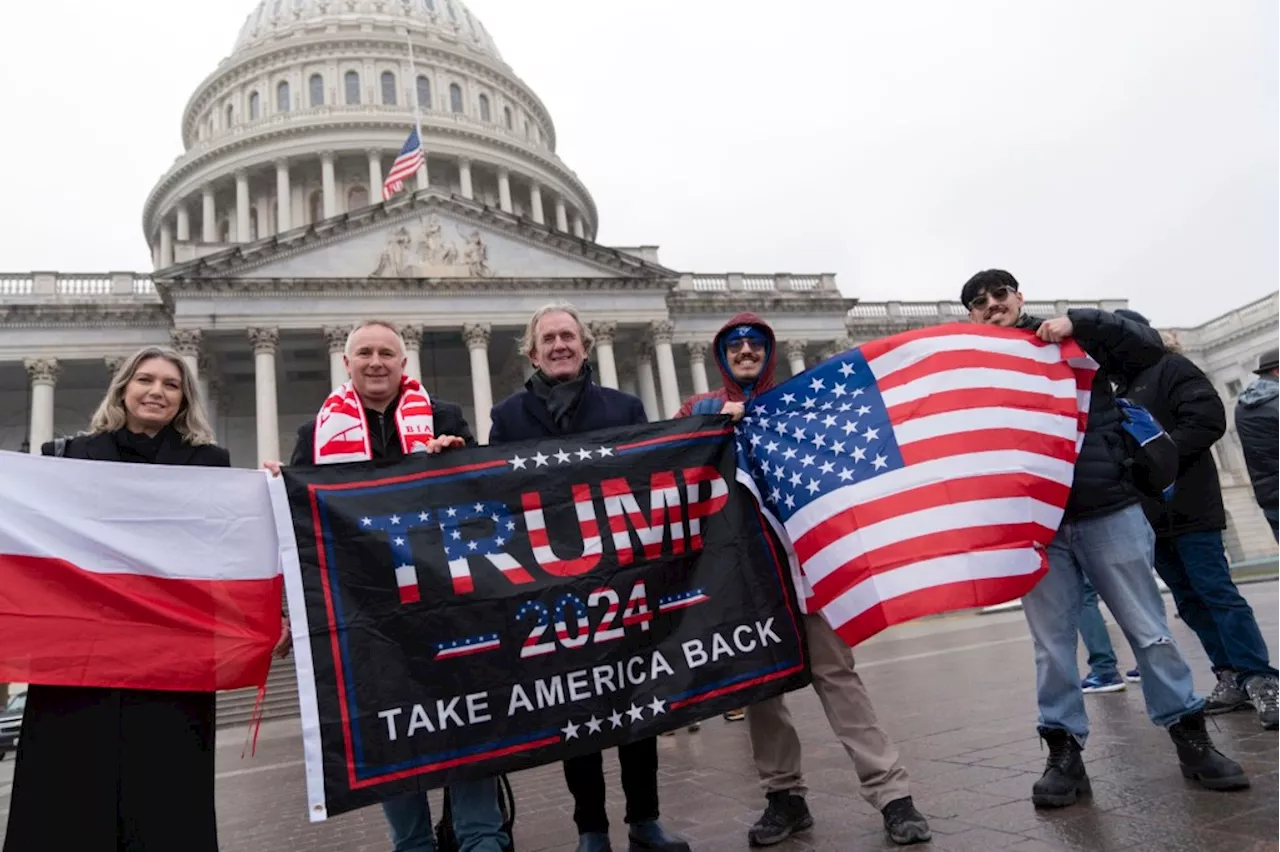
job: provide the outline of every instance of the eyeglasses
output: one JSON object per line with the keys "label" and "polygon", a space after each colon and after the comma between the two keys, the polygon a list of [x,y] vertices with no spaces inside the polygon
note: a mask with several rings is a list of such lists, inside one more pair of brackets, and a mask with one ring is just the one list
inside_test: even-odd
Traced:
{"label": "eyeglasses", "polygon": [[741,351],[745,348],[762,351],[764,350],[764,346],[756,343],[748,338],[738,338],[727,343],[726,348],[729,353],[736,353]]}
{"label": "eyeglasses", "polygon": [[984,310],[992,301],[999,302],[1003,302],[1014,289],[1006,285],[997,285],[986,292],[975,297],[969,302],[968,307],[971,310]]}

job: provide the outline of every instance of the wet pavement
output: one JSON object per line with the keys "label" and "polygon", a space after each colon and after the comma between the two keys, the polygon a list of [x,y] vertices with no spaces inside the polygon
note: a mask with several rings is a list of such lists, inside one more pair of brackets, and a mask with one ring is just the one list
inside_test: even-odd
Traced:
{"label": "wet pavement", "polygon": [[[1061,811],[1036,811],[1029,802],[1030,789],[1046,759],[1035,733],[1034,671],[1029,637],[1020,611],[986,616],[955,616],[896,627],[858,648],[859,667],[887,730],[899,743],[918,807],[931,819],[934,850],[1082,850],[1258,852],[1277,849],[1277,733],[1262,731],[1252,710],[1216,717],[1209,729],[1223,751],[1241,762],[1252,776],[1253,789],[1238,793],[1204,792],[1181,777],[1168,735],[1147,721],[1139,688],[1086,698],[1094,726],[1085,756],[1094,791],[1092,800]],[[296,719],[264,724],[255,757],[240,758],[245,728],[219,731],[218,808],[222,852],[281,852],[291,850],[386,852],[390,847],[379,807],[372,807],[313,826],[306,819],[301,753]],[[751,764],[745,725],[713,718],[698,731],[659,739],[664,822],[690,840],[695,852],[747,849],[746,832],[764,805]],[[787,698],[802,738],[814,829],[773,848],[785,852],[813,849],[871,850],[895,847],[884,838],[880,815],[861,799],[850,761],[832,737],[814,693],[806,689]],[[557,765],[512,775],[517,798],[516,848],[522,852],[574,849],[572,806]],[[1277,583],[1242,585],[1276,659]],[[1195,667],[1197,687],[1205,694],[1214,684],[1203,651],[1185,626],[1174,619],[1173,632]],[[615,849],[626,848],[616,759],[606,756]],[[0,762],[0,838],[7,813],[13,758]],[[1119,631],[1111,628],[1123,669],[1132,667],[1132,655]]]}

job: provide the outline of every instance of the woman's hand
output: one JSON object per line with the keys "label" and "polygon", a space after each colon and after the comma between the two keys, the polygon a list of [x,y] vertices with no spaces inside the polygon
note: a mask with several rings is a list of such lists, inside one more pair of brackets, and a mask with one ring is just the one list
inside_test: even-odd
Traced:
{"label": "woman's hand", "polygon": [[272,652],[273,659],[282,659],[287,657],[292,647],[291,623],[289,619],[286,617],[282,619],[282,627],[281,634]]}

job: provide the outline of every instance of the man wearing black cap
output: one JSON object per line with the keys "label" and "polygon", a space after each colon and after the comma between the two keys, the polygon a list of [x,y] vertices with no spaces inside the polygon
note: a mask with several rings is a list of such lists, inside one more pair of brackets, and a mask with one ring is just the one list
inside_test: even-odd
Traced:
{"label": "man wearing black cap", "polygon": [[[1223,713],[1253,705],[1265,730],[1277,729],[1277,671],[1270,663],[1268,649],[1251,608],[1233,583],[1224,548],[1223,533],[1227,525],[1218,472],[1210,448],[1226,433],[1226,410],[1211,382],[1195,364],[1181,354],[1175,340],[1166,339],[1166,355],[1128,382],[1116,376],[1116,392],[1147,409],[1174,440],[1178,451],[1178,471],[1173,497],[1167,501],[1144,497],[1146,515],[1156,535],[1155,569],[1170,589],[1182,620],[1199,636],[1219,683],[1205,701],[1205,714]],[[1117,310],[1115,314],[1149,328],[1149,320],[1135,311]]]}
{"label": "man wearing black cap", "polygon": [[1017,280],[1005,270],[988,270],[976,274],[962,287],[961,298],[973,322],[1027,330],[1051,344],[1073,337],[1100,366],[1092,386],[1086,433],[1075,467],[1073,484],[1059,529],[1048,549],[1048,572],[1021,601],[1035,647],[1040,736],[1050,747],[1045,771],[1033,787],[1032,802],[1038,807],[1064,807],[1092,791],[1081,756],[1089,728],[1077,661],[1077,632],[1084,578],[1090,581],[1131,641],[1141,675],[1145,702],[1151,721],[1167,729],[1175,745],[1183,775],[1214,791],[1249,787],[1249,781],[1242,768],[1216,750],[1206,730],[1202,699],[1195,694],[1191,670],[1169,633],[1161,596],[1152,574],[1154,535],[1140,504],[1140,493],[1132,478],[1121,413],[1115,401],[1108,375],[1130,380],[1159,361],[1165,349],[1155,330],[1099,309],[1071,309],[1067,315],[1044,320],[1025,314]]}
{"label": "man wearing black cap", "polygon": [[1278,459],[1279,423],[1277,400],[1280,395],[1280,350],[1273,348],[1261,355],[1256,373],[1259,377],[1239,397],[1235,413],[1235,424],[1244,452],[1247,468],[1257,501],[1272,527],[1274,535],[1280,540],[1280,477]]}

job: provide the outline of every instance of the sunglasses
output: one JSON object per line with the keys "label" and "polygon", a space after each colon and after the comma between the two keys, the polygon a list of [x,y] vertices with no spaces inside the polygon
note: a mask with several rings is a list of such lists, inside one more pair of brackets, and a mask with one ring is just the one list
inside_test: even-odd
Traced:
{"label": "sunglasses", "polygon": [[986,292],[975,297],[969,302],[968,307],[971,310],[984,310],[993,302],[1003,302],[1014,289],[1006,285],[999,285],[990,289]]}
{"label": "sunglasses", "polygon": [[730,353],[737,353],[748,348],[753,350],[764,351],[765,346],[755,343],[747,338],[739,338],[726,343],[726,350]]}

